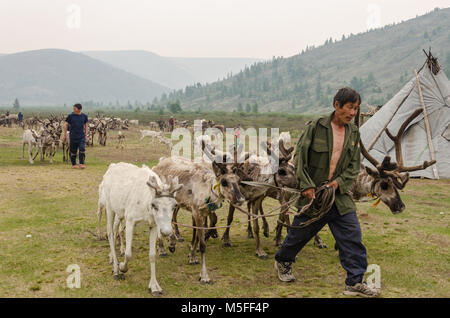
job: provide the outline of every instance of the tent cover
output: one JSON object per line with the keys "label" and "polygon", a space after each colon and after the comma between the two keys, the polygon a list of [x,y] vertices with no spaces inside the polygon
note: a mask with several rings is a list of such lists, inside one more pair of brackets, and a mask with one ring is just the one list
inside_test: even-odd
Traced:
{"label": "tent cover", "polygon": [[[423,177],[433,179],[450,178],[450,82],[438,65],[436,59],[430,57],[419,72],[419,79],[426,111],[428,115],[431,139],[434,147],[434,158],[438,162],[424,170],[414,171],[409,174],[414,177]],[[360,128],[362,141],[367,149],[378,133],[389,122],[387,128],[395,136],[403,122],[417,109],[422,107],[418,86],[415,75],[399,92],[366,122]],[[414,119],[405,130],[402,141],[402,153],[405,166],[413,166],[431,160],[431,151],[428,142],[424,112]],[[370,150],[370,154],[380,162],[387,154],[394,160],[396,156],[394,143],[384,131]],[[369,166],[373,166],[365,159],[363,163]],[[408,96],[402,105],[398,108],[405,96]],[[395,114],[390,122],[388,120]]]}

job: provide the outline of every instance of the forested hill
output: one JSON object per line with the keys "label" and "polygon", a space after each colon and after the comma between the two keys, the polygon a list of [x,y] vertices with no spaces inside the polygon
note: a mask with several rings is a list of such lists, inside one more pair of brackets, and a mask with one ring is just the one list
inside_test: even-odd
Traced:
{"label": "forested hill", "polygon": [[414,76],[414,69],[422,66],[426,58],[422,50],[431,48],[433,55],[437,57],[441,65],[450,77],[450,8],[435,10],[427,14],[399,23],[355,35],[344,36],[338,40],[329,39],[319,47],[310,47],[298,55],[287,58],[279,57],[266,62],[256,63],[237,74],[231,75],[224,80],[205,85],[197,84],[161,97],[158,103],[162,106],[178,99],[183,109],[198,110],[255,111],[277,111],[303,113],[320,113],[330,109],[332,99],[337,89],[344,86],[350,86],[362,93],[363,105],[373,105],[384,104],[410,79]]}

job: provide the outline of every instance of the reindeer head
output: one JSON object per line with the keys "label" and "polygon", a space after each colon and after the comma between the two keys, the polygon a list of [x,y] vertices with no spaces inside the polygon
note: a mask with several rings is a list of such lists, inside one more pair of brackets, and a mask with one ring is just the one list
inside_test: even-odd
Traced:
{"label": "reindeer head", "polygon": [[[245,202],[245,198],[240,191],[239,184],[241,178],[248,179],[243,170],[242,169],[242,163],[237,163],[237,159],[232,163],[227,163],[227,154],[216,154],[215,149],[210,146],[212,145],[205,145],[204,141],[202,141],[202,148],[205,153],[212,162],[212,168],[220,186],[220,192],[227,200],[236,205],[241,205]],[[235,152],[235,159],[237,155],[237,152]]]}
{"label": "reindeer head", "polygon": [[371,192],[380,198],[391,210],[394,214],[402,212],[405,208],[398,191],[404,188],[409,179],[409,172],[425,169],[435,163],[435,159],[429,162],[425,161],[420,165],[409,167],[404,167],[401,143],[402,136],[405,130],[412,120],[418,116],[424,110],[419,108],[400,126],[397,136],[393,136],[387,128],[386,132],[390,139],[394,141],[397,162],[392,164],[390,156],[385,156],[381,164],[372,156],[369,153],[360,139],[360,143],[361,151],[363,155],[377,170],[365,167],[365,171],[372,177],[371,186]]}
{"label": "reindeer head", "polygon": [[261,141],[260,146],[267,152],[268,156],[271,156],[274,160],[278,160],[278,170],[274,174],[275,185],[288,187],[296,189],[298,185],[298,181],[295,175],[294,167],[289,161],[291,160],[294,147],[286,149],[284,145],[284,142],[281,138],[278,143],[279,149],[279,154],[278,159],[273,151],[272,153],[271,145],[269,142],[267,145]]}
{"label": "reindeer head", "polygon": [[157,174],[153,172],[150,176],[147,184],[151,189],[155,190],[155,195],[150,203],[149,210],[151,213],[159,231],[164,237],[172,234],[172,219],[173,213],[177,205],[177,202],[175,198],[176,192],[182,188],[183,184],[178,184],[178,177],[173,178],[169,176],[168,180],[162,175],[160,179]]}

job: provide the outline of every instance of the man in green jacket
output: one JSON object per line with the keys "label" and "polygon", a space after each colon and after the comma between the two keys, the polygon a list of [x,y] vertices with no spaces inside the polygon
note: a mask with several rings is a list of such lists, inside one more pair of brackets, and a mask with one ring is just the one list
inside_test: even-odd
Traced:
{"label": "man in green jacket", "polygon": [[[333,105],[335,109],[330,115],[318,119],[309,124],[298,142],[294,160],[302,198],[296,203],[299,209],[315,197],[315,189],[324,184],[335,189],[335,200],[330,210],[320,219],[306,226],[298,228],[290,228],[288,234],[276,255],[275,268],[281,281],[287,282],[296,281],[291,268],[296,256],[304,246],[312,238],[328,223],[339,250],[339,255],[342,266],[347,272],[346,284],[344,294],[349,295],[359,295],[371,297],[378,296],[378,291],[371,288],[362,282],[367,266],[367,259],[366,250],[362,242],[362,236],[354,202],[348,192],[360,169],[359,131],[357,126],[351,122],[357,114],[361,103],[361,97],[357,92],[347,87],[339,90],[334,98]],[[300,223],[310,220],[306,213],[294,218],[291,226],[298,227]]]}

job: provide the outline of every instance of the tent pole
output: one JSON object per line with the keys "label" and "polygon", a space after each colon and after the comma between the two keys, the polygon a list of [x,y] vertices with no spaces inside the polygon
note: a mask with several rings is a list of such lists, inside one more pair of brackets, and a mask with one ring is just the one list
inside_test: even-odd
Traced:
{"label": "tent pole", "polygon": [[398,106],[394,113],[391,116],[387,122],[384,126],[383,129],[381,129],[371,142],[368,147],[367,150],[369,152],[377,141],[381,135],[386,129],[389,124],[399,109],[410,95],[413,90],[415,86],[414,84],[411,89]]}
{"label": "tent pole", "polygon": [[[435,160],[435,154],[434,147],[432,142],[431,133],[428,116],[427,113],[424,102],[421,86],[417,71],[418,70],[415,70],[416,80],[418,87],[419,95],[421,103],[423,110],[424,117],[427,135],[427,139],[429,147],[430,152],[431,160]],[[432,168],[435,178],[439,179],[439,176],[435,165],[434,164]]]}

